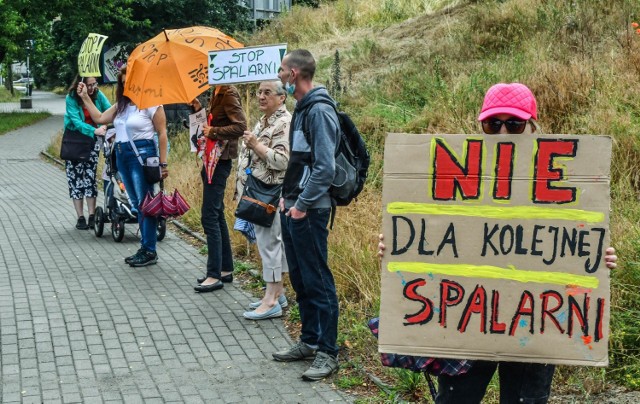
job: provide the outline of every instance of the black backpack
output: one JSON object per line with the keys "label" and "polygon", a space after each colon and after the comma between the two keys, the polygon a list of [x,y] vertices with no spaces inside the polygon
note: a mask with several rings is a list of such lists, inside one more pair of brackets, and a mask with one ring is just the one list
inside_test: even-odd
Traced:
{"label": "black backpack", "polygon": [[[370,161],[370,157],[363,139],[349,115],[336,109],[335,105],[327,100],[320,100],[316,102],[322,102],[332,106],[336,112],[341,127],[339,142],[337,146],[335,155],[336,163],[334,179],[329,190],[332,200],[333,210],[332,208],[331,225],[332,226],[335,213],[335,206],[347,206],[359,195],[363,188],[367,177]],[[307,119],[308,111],[313,105],[305,110],[302,123],[303,132],[308,144],[312,146],[313,142],[309,138]]]}

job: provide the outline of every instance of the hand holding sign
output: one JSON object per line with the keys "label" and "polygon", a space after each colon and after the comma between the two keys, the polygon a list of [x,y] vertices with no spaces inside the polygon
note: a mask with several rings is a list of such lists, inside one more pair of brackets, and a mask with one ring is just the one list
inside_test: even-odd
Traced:
{"label": "hand holding sign", "polygon": [[77,88],[77,93],[81,98],[88,95],[88,90],[86,84],[82,82],[79,82]]}
{"label": "hand holding sign", "polygon": [[213,50],[209,52],[209,59],[208,70],[209,84],[215,85],[241,83],[257,82],[278,79],[278,72],[282,59],[286,53],[287,44],[278,44],[276,45],[268,45],[229,50]]}
{"label": "hand holding sign", "polygon": [[454,135],[412,135],[390,134],[385,144],[384,205],[383,227],[387,240],[388,252],[381,240],[378,254],[382,256],[382,281],[380,351],[423,356],[604,366],[608,361],[607,348],[609,317],[609,276],[602,268],[615,268],[617,258],[613,249],[608,249],[609,173],[611,139],[601,136],[536,135],[516,137],[501,134],[485,137]]}

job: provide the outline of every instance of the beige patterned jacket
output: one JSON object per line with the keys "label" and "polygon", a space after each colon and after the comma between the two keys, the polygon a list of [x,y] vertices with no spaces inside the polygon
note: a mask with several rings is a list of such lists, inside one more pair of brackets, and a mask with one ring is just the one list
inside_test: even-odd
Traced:
{"label": "beige patterned jacket", "polygon": [[287,110],[284,104],[267,119],[263,115],[253,131],[259,142],[267,146],[267,157],[266,161],[259,158],[258,155],[243,145],[239,155],[238,164],[238,173],[236,181],[236,188],[234,200],[239,200],[242,194],[247,176],[246,171],[249,161],[249,157],[251,157],[251,172],[253,176],[267,184],[282,184],[289,159],[289,131],[292,116]]}

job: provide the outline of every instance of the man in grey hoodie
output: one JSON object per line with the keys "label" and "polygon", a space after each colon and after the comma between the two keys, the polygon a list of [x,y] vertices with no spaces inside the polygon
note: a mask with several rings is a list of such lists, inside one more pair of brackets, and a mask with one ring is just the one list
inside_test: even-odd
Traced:
{"label": "man in grey hoodie", "polygon": [[315,358],[310,368],[302,374],[303,379],[312,381],[324,378],[338,370],[337,348],[338,303],[334,279],[328,264],[327,227],[331,210],[331,201],[329,189],[335,175],[335,154],[340,129],[337,114],[332,106],[336,103],[322,86],[314,87],[312,81],[315,71],[315,60],[309,51],[300,49],[288,53],[282,60],[279,77],[287,90],[297,101],[292,119],[289,137],[290,147],[290,160],[285,176],[280,204],[282,231],[290,279],[298,302],[302,326],[300,340],[290,348],[273,354],[274,359],[280,361],[291,361]]}

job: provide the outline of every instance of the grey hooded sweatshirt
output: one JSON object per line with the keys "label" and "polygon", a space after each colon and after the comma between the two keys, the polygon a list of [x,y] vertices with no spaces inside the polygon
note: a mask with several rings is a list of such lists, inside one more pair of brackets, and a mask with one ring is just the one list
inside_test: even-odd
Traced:
{"label": "grey hooded sweatshirt", "polygon": [[[339,133],[339,121],[334,108],[330,105],[319,101],[323,99],[328,101],[335,106],[335,102],[329,95],[324,87],[318,86],[309,91],[297,104],[295,108],[289,136],[290,146],[290,158],[284,180],[282,193],[287,209],[294,206],[302,212],[311,209],[331,207],[331,199],[328,191],[335,174],[335,154]],[[309,133],[303,134],[303,119],[307,120],[305,127]]]}

